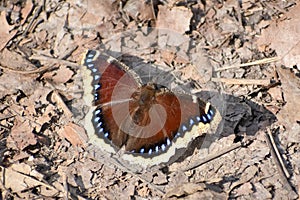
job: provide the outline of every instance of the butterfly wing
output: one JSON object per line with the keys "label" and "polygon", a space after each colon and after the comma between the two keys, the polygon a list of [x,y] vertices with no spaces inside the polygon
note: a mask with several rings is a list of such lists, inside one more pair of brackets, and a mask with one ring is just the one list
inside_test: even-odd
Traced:
{"label": "butterfly wing", "polygon": [[[154,152],[158,153],[166,151],[173,141],[176,142],[176,137],[184,137],[194,126],[200,126],[211,121],[215,112],[211,106],[198,98],[185,94],[175,94],[166,88],[153,84],[152,89],[147,86],[142,86],[141,81],[138,76],[125,65],[110,57],[105,55],[101,55],[96,51],[89,51],[84,60],[84,64],[92,71],[93,79],[92,84],[94,88],[94,105],[97,107],[94,112],[93,123],[97,136],[111,142],[115,146],[119,148],[124,147],[126,151],[140,153],[146,153],[151,154]],[[201,133],[201,129],[199,129],[199,136]]]}

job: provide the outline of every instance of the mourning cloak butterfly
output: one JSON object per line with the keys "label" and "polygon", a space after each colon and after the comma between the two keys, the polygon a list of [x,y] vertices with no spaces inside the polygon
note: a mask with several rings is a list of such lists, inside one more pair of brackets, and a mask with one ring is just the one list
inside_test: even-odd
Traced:
{"label": "mourning cloak butterfly", "polygon": [[172,156],[174,156],[177,148],[186,148],[188,143],[208,130],[209,124],[213,119],[217,112],[209,103],[206,103],[195,96],[184,94],[175,94],[167,88],[161,85],[151,82],[144,84],[136,73],[127,66],[111,57],[94,50],[88,50],[83,59],[82,63],[86,68],[87,75],[84,78],[85,100],[88,102],[93,102],[93,107],[87,116],[88,121],[85,127],[92,142],[109,152],[122,149],[124,150],[123,158],[131,162],[146,165],[155,165],[168,162]]}

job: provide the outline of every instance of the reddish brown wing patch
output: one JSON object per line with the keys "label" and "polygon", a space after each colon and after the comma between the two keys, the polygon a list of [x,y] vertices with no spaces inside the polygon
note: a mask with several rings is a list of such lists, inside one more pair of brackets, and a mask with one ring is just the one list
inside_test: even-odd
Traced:
{"label": "reddish brown wing patch", "polygon": [[[130,151],[132,150],[149,152],[159,149],[163,148],[162,145],[165,145],[166,149],[174,137],[180,125],[181,115],[180,104],[176,96],[172,93],[168,91],[163,92],[159,90],[154,89],[153,100],[145,109],[140,109],[137,102],[132,103],[134,106],[131,107],[132,110],[136,110],[141,119],[145,118],[148,120],[143,120],[148,123],[142,124],[143,127],[149,126],[149,121],[155,121],[155,123],[151,123],[152,127],[147,128],[143,128],[138,131],[136,129],[136,135],[131,134],[126,144],[126,149]],[[134,113],[132,113],[131,117],[134,118]]]}

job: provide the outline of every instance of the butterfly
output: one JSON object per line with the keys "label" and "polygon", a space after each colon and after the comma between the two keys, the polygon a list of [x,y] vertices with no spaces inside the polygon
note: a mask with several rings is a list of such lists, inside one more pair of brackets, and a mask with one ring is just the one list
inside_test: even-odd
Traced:
{"label": "butterfly", "polygon": [[95,50],[88,50],[85,54],[81,64],[85,67],[86,76],[84,78],[84,89],[89,103],[92,103],[93,108],[87,118],[87,123],[86,128],[94,144],[98,145],[107,150],[112,151],[122,149],[125,153],[123,157],[128,160],[135,163],[149,164],[153,165],[168,161],[176,153],[176,149],[182,148],[186,148],[189,142],[200,135],[207,130],[211,121],[213,121],[217,111],[211,104],[204,101],[194,95],[190,95],[185,93],[175,93],[166,87],[151,81],[144,83],[135,71],[112,57]]}

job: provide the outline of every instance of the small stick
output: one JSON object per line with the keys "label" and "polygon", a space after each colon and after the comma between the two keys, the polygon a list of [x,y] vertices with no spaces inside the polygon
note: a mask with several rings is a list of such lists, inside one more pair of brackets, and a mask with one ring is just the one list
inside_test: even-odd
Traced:
{"label": "small stick", "polygon": [[266,86],[270,84],[270,80],[260,79],[256,80],[258,79],[242,79],[226,78],[212,78],[211,80],[214,82],[223,82],[227,84],[242,85],[262,85]]}
{"label": "small stick", "polygon": [[0,124],[0,127],[6,130],[7,131],[9,131],[12,130],[4,125]]}
{"label": "small stick", "polygon": [[55,66],[46,66],[36,69],[27,71],[23,71],[12,69],[8,67],[0,66],[0,68],[1,68],[6,71],[12,72],[20,74],[34,74],[39,73],[45,71],[54,67]]}
{"label": "small stick", "polygon": [[[79,64],[72,62],[60,59],[52,58],[47,56],[39,55],[34,55],[29,58],[32,59],[47,61],[54,64],[58,64],[65,65],[77,68],[79,65]],[[5,70],[16,73],[21,74],[34,74],[46,71],[54,67],[56,66],[44,66],[40,68],[28,71],[25,71],[15,70],[8,67],[0,66],[3,70]]]}
{"label": "small stick", "polygon": [[190,165],[186,167],[182,167],[184,168],[180,170],[182,171],[186,171],[194,169],[204,164],[229,152],[241,147],[245,145],[244,143],[240,142],[238,143],[232,144],[231,146],[225,149],[215,153],[211,155],[209,155],[204,159],[197,161]]}
{"label": "small stick", "polygon": [[278,171],[280,179],[282,180],[283,185],[286,189],[292,193],[295,193],[292,188],[288,180],[289,175],[284,165],[280,154],[275,143],[271,132],[270,129],[267,129],[266,138],[267,143],[270,148],[271,152],[271,154],[275,162],[276,167]]}
{"label": "small stick", "polygon": [[280,164],[282,167],[284,173],[287,178],[291,177],[290,176],[290,175],[285,167],[284,163],[281,156],[280,152],[279,152],[273,137],[271,132],[270,129],[267,129],[267,134],[269,138],[271,143],[270,144],[272,145],[272,149],[274,149],[274,153],[276,153],[276,159],[277,157]]}
{"label": "small stick", "polygon": [[39,15],[42,11],[43,6],[39,6],[35,13],[34,14],[33,18],[30,20],[29,24],[26,28],[22,35],[22,36],[26,36],[32,26],[34,22],[38,17]]}
{"label": "small stick", "polygon": [[153,0],[151,0],[151,6],[152,14],[154,18],[154,21],[158,21],[157,20],[155,13],[154,5]]}
{"label": "small stick", "polygon": [[[6,188],[5,183],[5,178],[6,180],[5,176],[6,172],[5,173],[6,168],[0,166],[1,173],[0,178],[0,187],[2,191],[2,193],[1,197],[5,199],[8,195],[14,196],[10,191],[10,190]],[[2,180],[1,178],[2,176]],[[3,195],[4,194],[6,195]]]}
{"label": "small stick", "polygon": [[52,96],[52,100],[57,103],[57,104],[64,112],[64,113],[68,119],[72,118],[73,114],[66,105],[59,94],[56,90],[54,90]]}
{"label": "small stick", "polygon": [[68,200],[69,199],[68,196],[69,196],[68,193],[68,178],[66,174],[67,173],[63,173],[62,178],[64,188],[63,195],[64,197],[63,198],[64,200]]}
{"label": "small stick", "polygon": [[54,58],[48,56],[40,55],[34,55],[29,58],[31,59],[40,60],[55,63],[53,64],[58,64],[65,65],[77,68],[79,65],[79,64],[65,60]]}
{"label": "small stick", "polygon": [[277,61],[281,59],[280,57],[274,57],[270,58],[267,58],[251,62],[247,63],[233,65],[220,68],[214,70],[217,71],[221,71],[229,69],[244,67],[253,65],[264,64],[273,62]]}

